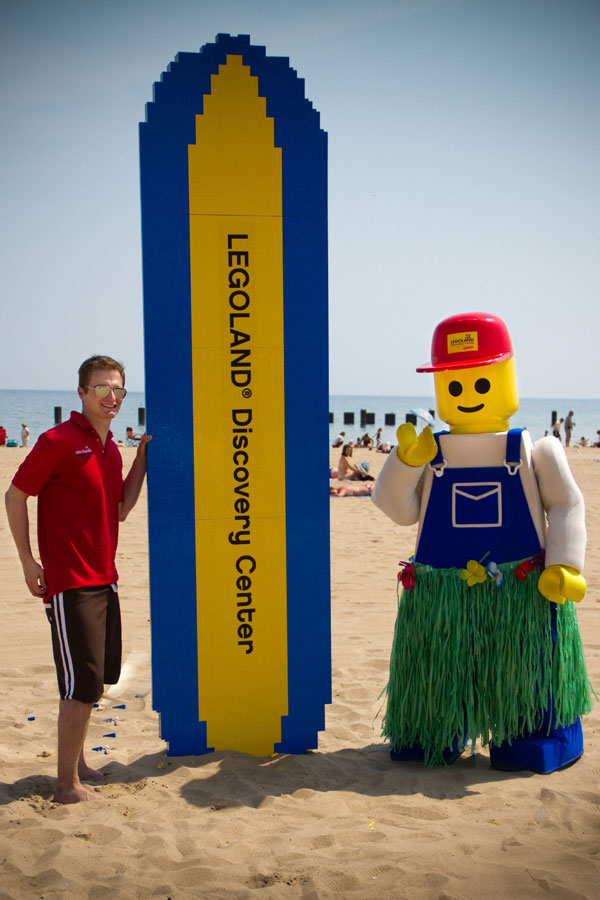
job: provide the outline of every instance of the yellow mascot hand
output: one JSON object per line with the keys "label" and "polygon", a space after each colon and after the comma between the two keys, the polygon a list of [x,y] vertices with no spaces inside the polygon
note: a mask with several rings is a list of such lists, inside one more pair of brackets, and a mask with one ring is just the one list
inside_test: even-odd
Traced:
{"label": "yellow mascot hand", "polygon": [[586,591],[586,581],[576,568],[557,565],[553,565],[548,567],[542,572],[538,581],[538,590],[549,601],[562,604],[567,600],[574,602],[582,601]]}
{"label": "yellow mascot hand", "polygon": [[430,426],[426,426],[418,436],[415,427],[410,423],[406,423],[399,426],[396,433],[398,444],[396,450],[398,458],[407,465],[414,467],[422,466],[434,459],[437,453],[437,445]]}

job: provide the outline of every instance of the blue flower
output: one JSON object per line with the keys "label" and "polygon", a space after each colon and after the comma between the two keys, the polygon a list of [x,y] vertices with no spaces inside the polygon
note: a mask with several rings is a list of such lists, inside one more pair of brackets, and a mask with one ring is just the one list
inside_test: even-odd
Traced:
{"label": "blue flower", "polygon": [[495,562],[490,562],[487,566],[487,570],[489,577],[495,582],[497,589],[502,585],[504,576],[501,570],[500,570]]}

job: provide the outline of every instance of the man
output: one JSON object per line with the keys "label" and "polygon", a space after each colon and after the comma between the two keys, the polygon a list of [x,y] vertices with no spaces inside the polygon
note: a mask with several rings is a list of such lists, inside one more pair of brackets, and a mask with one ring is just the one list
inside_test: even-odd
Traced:
{"label": "man", "polygon": [[573,417],[575,413],[571,410],[568,414],[564,423],[565,437],[565,445],[569,448],[573,429],[576,424]]}
{"label": "man", "polygon": [[[152,438],[143,435],[129,473],[123,482],[121,454],[112,439],[110,425],[118,413],[126,393],[123,365],[108,356],[93,356],[80,366],[78,393],[82,403],[82,413],[72,412],[69,420],[44,433],[19,468],[5,497],[8,519],[23,568],[26,584],[34,597],[43,597],[50,625],[60,694],[58,725],[58,778],[54,800],[63,804],[101,798],[83,786],[82,781],[99,781],[102,775],[85,764],[83,746],[93,705],[101,698],[104,684],[118,682],[121,660],[121,625],[115,562],[119,521],[124,521],[138,499],[146,473],[146,444]],[[30,546],[27,504],[29,496],[38,496],[38,544],[42,566],[35,560]]]}

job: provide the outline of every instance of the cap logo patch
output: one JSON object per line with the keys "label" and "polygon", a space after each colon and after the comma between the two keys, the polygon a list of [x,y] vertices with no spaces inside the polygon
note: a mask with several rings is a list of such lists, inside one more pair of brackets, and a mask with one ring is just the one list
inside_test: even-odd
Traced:
{"label": "cap logo patch", "polygon": [[478,331],[471,331],[469,332],[454,333],[447,336],[447,350],[448,354],[477,351],[478,349]]}

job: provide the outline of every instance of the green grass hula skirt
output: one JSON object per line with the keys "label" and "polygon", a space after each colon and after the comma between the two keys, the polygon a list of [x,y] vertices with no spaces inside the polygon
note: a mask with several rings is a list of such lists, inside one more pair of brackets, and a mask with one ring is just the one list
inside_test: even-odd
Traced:
{"label": "green grass hula skirt", "polygon": [[415,587],[401,593],[392,650],[383,733],[394,749],[420,744],[425,752],[425,762],[430,765],[443,763],[442,753],[457,736],[460,745],[467,739],[496,744],[540,730],[549,702],[554,706],[556,726],[569,725],[592,708],[591,694],[574,604],[570,602],[556,608],[556,641],[552,639],[551,604],[536,590],[540,571],[535,569],[522,581],[514,575],[518,562],[499,565],[505,579],[499,588],[492,579],[469,587],[458,569],[441,569],[415,564]]}

